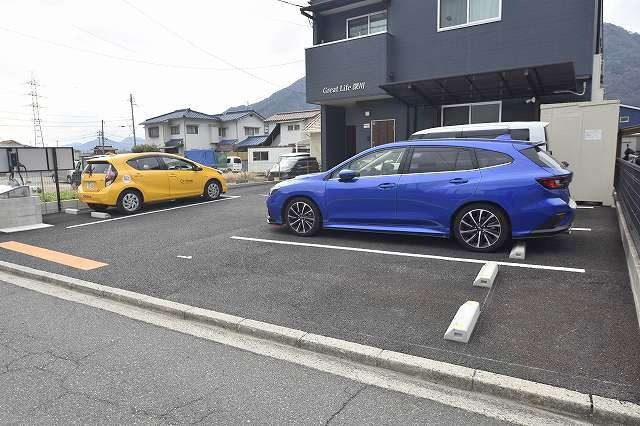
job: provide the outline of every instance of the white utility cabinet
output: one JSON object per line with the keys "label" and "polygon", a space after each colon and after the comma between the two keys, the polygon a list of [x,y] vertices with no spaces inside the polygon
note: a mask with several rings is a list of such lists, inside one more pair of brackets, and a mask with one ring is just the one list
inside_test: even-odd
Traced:
{"label": "white utility cabinet", "polygon": [[569,162],[569,169],[575,174],[570,187],[573,199],[577,201],[602,203],[607,206],[613,205],[613,191],[617,146],[620,101],[585,102],[541,105],[541,121],[550,123],[547,129],[548,149],[556,160]]}

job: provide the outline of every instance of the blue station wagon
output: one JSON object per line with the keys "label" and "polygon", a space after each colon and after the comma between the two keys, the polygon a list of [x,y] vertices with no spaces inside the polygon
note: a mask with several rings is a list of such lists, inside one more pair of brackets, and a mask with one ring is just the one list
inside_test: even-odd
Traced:
{"label": "blue station wagon", "polygon": [[570,197],[569,186],[573,175],[541,148],[530,143],[510,140],[452,140],[414,140],[389,144],[369,149],[325,172],[302,176],[274,185],[267,200],[268,223],[287,226],[297,236],[312,236],[322,228],[344,230],[417,234],[455,239],[465,248],[472,251],[488,252],[497,250],[509,240],[553,235],[570,230],[577,205]]}

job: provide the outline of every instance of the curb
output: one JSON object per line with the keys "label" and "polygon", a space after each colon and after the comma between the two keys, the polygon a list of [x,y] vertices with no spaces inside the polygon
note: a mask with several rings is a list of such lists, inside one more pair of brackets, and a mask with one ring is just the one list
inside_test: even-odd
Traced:
{"label": "curb", "polygon": [[628,424],[640,424],[640,405],[578,392],[567,389],[424,358],[355,343],[196,307],[60,275],[6,262],[0,260],[0,271],[27,278],[41,281],[72,290],[155,311],[257,337],[358,363],[374,366],[396,372],[419,377],[428,381],[464,390],[492,395],[583,418]]}

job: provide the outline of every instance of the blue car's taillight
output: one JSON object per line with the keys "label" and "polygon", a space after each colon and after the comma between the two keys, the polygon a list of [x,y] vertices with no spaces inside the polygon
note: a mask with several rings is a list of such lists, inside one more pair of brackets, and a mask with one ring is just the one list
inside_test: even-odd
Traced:
{"label": "blue car's taillight", "polygon": [[572,179],[572,175],[561,175],[563,176],[546,177],[537,179],[538,183],[539,183],[546,188],[551,190],[558,189],[567,189]]}

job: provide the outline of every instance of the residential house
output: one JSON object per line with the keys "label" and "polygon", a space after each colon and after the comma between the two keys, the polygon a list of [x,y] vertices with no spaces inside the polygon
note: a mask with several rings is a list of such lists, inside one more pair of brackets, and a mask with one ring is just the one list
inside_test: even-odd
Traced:
{"label": "residential house", "polygon": [[142,124],[145,128],[145,133],[148,143],[159,146],[166,152],[184,154],[187,150],[204,149],[215,149],[230,146],[232,151],[236,144],[250,137],[262,135],[264,128],[264,117],[252,110],[237,111],[211,115],[186,108],[178,110],[145,120]]}
{"label": "residential house", "polygon": [[312,0],[300,11],[313,21],[313,46],[306,50],[306,80],[307,102],[320,105],[322,110],[322,166],[326,169],[355,154],[368,148],[407,138],[416,131],[436,126],[501,121],[527,121],[539,119],[540,103],[572,102],[602,99],[602,54],[603,0],[545,0],[527,1],[489,0]]}
{"label": "residential house", "polygon": [[290,146],[305,150],[309,150],[310,141],[305,133],[305,129],[309,124],[313,120],[320,116],[320,109],[288,112],[281,112],[273,115],[265,120],[265,133],[273,134],[273,140],[270,146]]}

